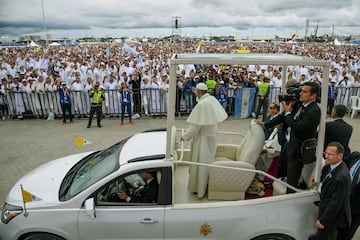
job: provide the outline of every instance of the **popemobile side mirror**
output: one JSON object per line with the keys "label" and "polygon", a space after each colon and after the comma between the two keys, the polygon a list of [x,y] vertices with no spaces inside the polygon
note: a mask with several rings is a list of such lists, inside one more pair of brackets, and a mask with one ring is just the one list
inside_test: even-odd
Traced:
{"label": "popemobile side mirror", "polygon": [[90,198],[86,200],[84,204],[86,213],[89,217],[93,219],[96,218],[95,206],[94,202],[94,198]]}

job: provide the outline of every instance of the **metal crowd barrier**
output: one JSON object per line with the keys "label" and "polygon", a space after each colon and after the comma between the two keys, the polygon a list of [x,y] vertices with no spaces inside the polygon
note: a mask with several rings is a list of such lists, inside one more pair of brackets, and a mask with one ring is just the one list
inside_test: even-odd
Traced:
{"label": "metal crowd barrier", "polygon": [[[21,117],[22,118],[47,118],[50,112],[54,113],[56,118],[60,118],[62,114],[59,95],[58,91],[53,92],[49,91],[39,93],[29,92],[15,92],[9,91],[4,94],[0,93],[0,115],[4,116],[8,115],[11,118]],[[142,116],[164,117],[167,113],[167,97],[168,93],[162,89],[132,89],[132,112],[140,114]],[[240,116],[239,118],[250,117],[249,114],[239,115],[239,111],[245,111],[238,105],[254,106],[249,111],[251,114],[256,108],[257,97],[248,97],[254,93],[255,89],[238,89],[240,90],[229,89],[228,103],[226,109],[229,115]],[[88,92],[72,90],[72,114],[76,117],[82,117],[88,115],[90,111],[90,100]],[[103,112],[105,116],[117,116],[121,115],[120,94],[117,90],[104,90],[105,96],[105,102],[103,105]],[[176,115],[179,116],[189,113],[196,103],[194,94],[183,89],[177,89],[176,100]],[[360,87],[343,88],[339,87],[337,97],[335,104],[343,104],[350,110],[351,104],[349,100],[351,96],[360,96]],[[269,103],[278,102],[278,95],[281,91],[280,88],[274,88],[270,90]]]}

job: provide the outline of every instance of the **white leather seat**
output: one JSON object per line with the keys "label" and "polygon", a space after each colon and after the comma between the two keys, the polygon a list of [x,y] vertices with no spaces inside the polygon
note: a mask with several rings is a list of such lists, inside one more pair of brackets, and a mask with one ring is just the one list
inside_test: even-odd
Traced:
{"label": "white leather seat", "polygon": [[[255,169],[255,165],[264,145],[265,137],[263,128],[253,120],[250,124],[250,128],[245,136],[239,145],[232,145],[228,144],[218,145],[214,165],[234,167],[240,168]],[[208,196],[208,199],[235,200],[244,199],[246,190],[254,179],[255,173],[241,171],[237,170],[217,168],[212,167],[209,171]]]}

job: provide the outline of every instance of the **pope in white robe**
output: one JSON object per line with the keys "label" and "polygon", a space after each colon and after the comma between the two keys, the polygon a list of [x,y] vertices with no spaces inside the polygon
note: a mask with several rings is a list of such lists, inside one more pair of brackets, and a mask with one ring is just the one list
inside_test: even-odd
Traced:
{"label": "pope in white robe", "polygon": [[[191,161],[193,162],[210,164],[215,158],[217,143],[217,124],[223,121],[227,118],[227,114],[216,98],[207,93],[208,89],[204,83],[200,83],[196,85],[195,94],[199,100],[195,107],[187,119],[189,126],[182,137],[183,140],[188,140],[193,139],[191,150]],[[209,169],[206,167],[190,166],[190,172],[188,190],[191,192],[197,193],[198,198],[202,198],[206,193]]]}

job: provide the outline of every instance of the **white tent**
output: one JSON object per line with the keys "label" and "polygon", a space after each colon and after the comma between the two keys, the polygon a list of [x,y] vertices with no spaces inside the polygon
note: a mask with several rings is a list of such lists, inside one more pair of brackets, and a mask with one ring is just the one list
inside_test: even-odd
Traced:
{"label": "white tent", "polygon": [[334,45],[336,45],[337,46],[342,45],[340,41],[336,38],[334,40]]}
{"label": "white tent", "polygon": [[49,46],[60,46],[61,44],[57,42],[53,42],[48,45]]}
{"label": "white tent", "polygon": [[37,47],[41,46],[37,44],[33,41],[32,40],[30,44],[28,44],[28,47]]}

